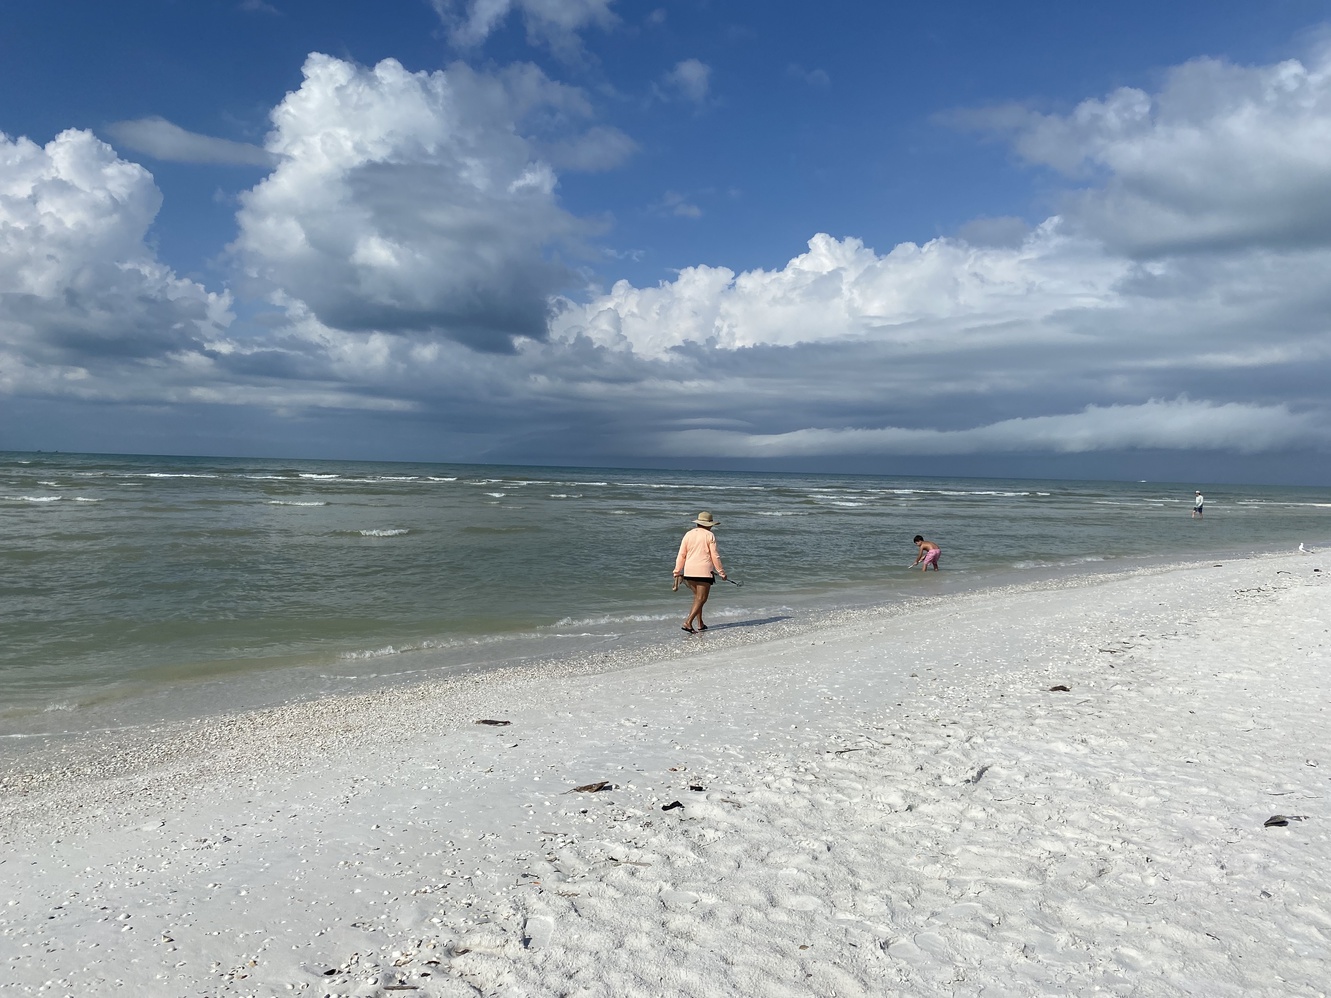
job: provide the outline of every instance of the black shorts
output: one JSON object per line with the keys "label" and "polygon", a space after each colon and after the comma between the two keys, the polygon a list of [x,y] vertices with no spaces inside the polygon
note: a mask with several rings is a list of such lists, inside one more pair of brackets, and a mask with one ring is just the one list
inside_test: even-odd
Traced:
{"label": "black shorts", "polygon": [[713,577],[695,577],[683,576],[685,583],[712,585],[713,581]]}

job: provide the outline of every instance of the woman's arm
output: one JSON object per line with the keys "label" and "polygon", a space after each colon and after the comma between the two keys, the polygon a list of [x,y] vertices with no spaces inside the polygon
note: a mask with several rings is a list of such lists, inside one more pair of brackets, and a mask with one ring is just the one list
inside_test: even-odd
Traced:
{"label": "woman's arm", "polygon": [[721,562],[717,545],[714,535],[709,532],[708,543],[708,552],[713,565],[722,579],[726,579],[726,574]]}

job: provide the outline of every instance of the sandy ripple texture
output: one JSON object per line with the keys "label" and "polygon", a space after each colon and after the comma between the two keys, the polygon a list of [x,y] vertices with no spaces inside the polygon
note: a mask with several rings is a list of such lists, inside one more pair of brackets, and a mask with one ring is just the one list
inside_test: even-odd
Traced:
{"label": "sandy ripple texture", "polygon": [[620,672],[512,673],[202,722],[19,759],[0,781],[0,994],[62,996],[699,996],[1319,996],[1331,986],[1331,587],[1331,559],[1295,555],[1148,570],[928,600],[757,644],[683,636],[679,653]]}

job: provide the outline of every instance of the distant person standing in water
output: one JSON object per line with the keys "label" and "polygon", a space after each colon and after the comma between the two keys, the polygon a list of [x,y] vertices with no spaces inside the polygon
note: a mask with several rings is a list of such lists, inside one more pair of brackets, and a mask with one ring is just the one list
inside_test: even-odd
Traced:
{"label": "distant person standing in water", "polygon": [[1200,519],[1203,518],[1204,497],[1200,491],[1196,491],[1195,496],[1194,505],[1192,511],[1192,517]]}
{"label": "distant person standing in water", "polygon": [[680,545],[674,570],[674,589],[678,588],[681,578],[691,591],[694,598],[691,610],[681,629],[696,634],[694,626],[696,620],[698,631],[707,629],[702,617],[703,607],[709,597],[714,571],[724,580],[726,575],[719,556],[716,540],[712,530],[718,523],[709,511],[702,511],[694,522],[696,526],[685,534]]}
{"label": "distant person standing in water", "polygon": [[935,571],[939,570],[939,562],[941,555],[941,548],[936,544],[926,540],[921,535],[915,535],[914,540],[919,552],[915,562],[910,566],[921,565],[921,571],[927,571],[931,565]]}

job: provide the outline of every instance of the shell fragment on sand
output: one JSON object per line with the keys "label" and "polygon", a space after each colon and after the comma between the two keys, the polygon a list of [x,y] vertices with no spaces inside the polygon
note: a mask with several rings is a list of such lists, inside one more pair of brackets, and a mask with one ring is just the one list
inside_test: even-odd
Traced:
{"label": "shell fragment on sand", "polygon": [[594,793],[606,789],[613,789],[613,785],[607,781],[600,781],[576,787],[565,793],[574,792]]}

